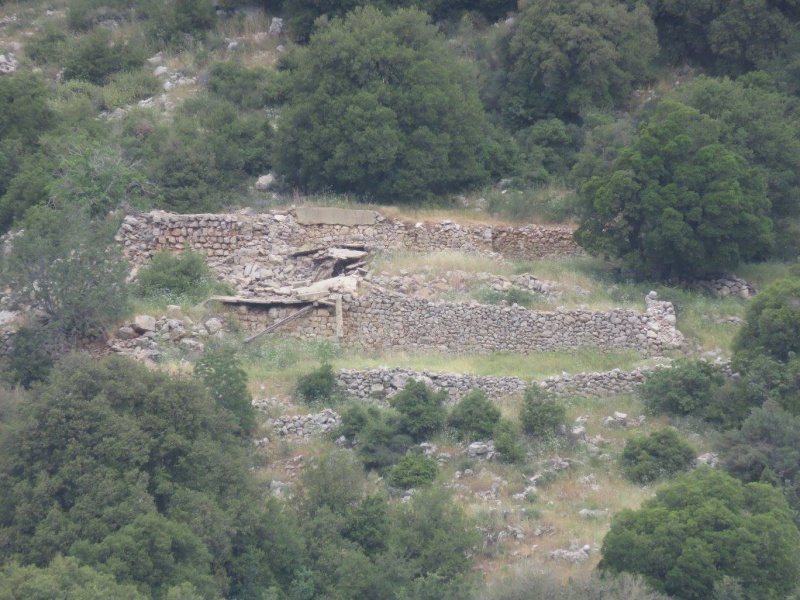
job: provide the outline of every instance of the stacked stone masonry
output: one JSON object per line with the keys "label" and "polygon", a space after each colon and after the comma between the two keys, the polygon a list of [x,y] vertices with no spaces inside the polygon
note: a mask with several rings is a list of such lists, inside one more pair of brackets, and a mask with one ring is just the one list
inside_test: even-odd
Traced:
{"label": "stacked stone masonry", "polygon": [[[436,391],[447,390],[449,403],[456,403],[472,389],[482,389],[490,399],[521,395],[531,383],[516,377],[477,376],[466,374],[452,374],[432,373],[428,371],[419,372],[403,368],[381,368],[361,370],[340,370],[337,375],[338,383],[348,395],[365,400],[382,401],[392,397],[405,386],[409,378],[422,381]],[[571,396],[598,397],[632,393],[656,367],[644,367],[630,371],[614,370],[606,372],[587,373],[549,377],[538,384],[558,397]]]}
{"label": "stacked stone masonry", "polygon": [[342,211],[356,213],[367,213],[370,218],[359,220],[359,224],[351,225],[321,222],[305,219],[300,223],[294,210],[251,215],[243,214],[206,214],[182,215],[157,211],[128,215],[117,234],[130,260],[140,265],[146,262],[158,250],[180,251],[187,248],[205,251],[212,261],[228,258],[255,259],[285,255],[293,249],[318,246],[359,245],[373,251],[400,250],[404,249],[425,252],[441,250],[455,250],[480,253],[498,253],[504,256],[531,259],[559,256],[578,256],[584,253],[574,241],[570,227],[530,225],[522,227],[456,224],[450,221],[413,223],[397,219],[391,219],[371,211]]}
{"label": "stacked stone masonry", "polygon": [[[547,311],[532,311],[515,305],[510,307],[450,302],[432,302],[395,293],[373,286],[361,296],[345,298],[343,305],[343,332],[342,343],[346,346],[367,351],[440,351],[460,354],[469,353],[486,354],[498,351],[506,351],[524,354],[592,347],[607,349],[632,349],[650,356],[661,356],[665,350],[681,347],[685,339],[675,327],[675,314],[671,303],[658,301],[654,293],[647,295],[645,312],[622,309],[596,311],[583,309]],[[336,335],[334,306],[319,305],[310,317],[297,319],[281,330],[282,334],[302,338],[331,337]],[[261,330],[298,310],[299,306],[267,306],[240,304],[234,310],[241,324],[248,330]]]}
{"label": "stacked stone masonry", "polygon": [[580,309],[548,311],[532,311],[516,305],[510,307],[450,302],[433,302],[391,293],[374,288],[347,305],[344,312],[344,344],[367,350],[390,351],[433,351],[486,354],[498,351],[506,351],[524,354],[592,347],[607,349],[633,349],[648,355],[661,355],[665,350],[682,347],[684,340],[682,335],[675,327],[675,314],[671,303],[658,301],[654,293],[647,296],[645,313],[622,309],[603,311]]}

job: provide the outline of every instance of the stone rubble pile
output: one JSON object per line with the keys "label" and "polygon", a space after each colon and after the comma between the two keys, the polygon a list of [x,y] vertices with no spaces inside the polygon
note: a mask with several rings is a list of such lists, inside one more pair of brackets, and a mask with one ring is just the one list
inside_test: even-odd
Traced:
{"label": "stone rubble pile", "polygon": [[756,295],[758,291],[754,286],[743,279],[735,276],[728,276],[721,278],[695,281],[694,284],[699,287],[709,290],[716,295],[725,297],[732,296],[744,299],[749,299]]}
{"label": "stone rubble pile", "polygon": [[470,293],[482,288],[499,292],[515,290],[539,294],[549,301],[560,300],[567,292],[580,296],[588,296],[588,291],[577,286],[567,287],[553,281],[543,280],[527,273],[513,276],[509,278],[485,272],[474,273],[461,270],[451,270],[438,274],[428,266],[417,273],[411,274],[401,271],[399,275],[393,275],[381,273],[365,275],[365,280],[393,291],[422,299],[435,299],[454,292]]}
{"label": "stone rubble pile", "polygon": [[196,323],[187,316],[179,317],[180,307],[170,307],[170,314],[159,318],[149,315],[139,315],[131,322],[120,327],[115,336],[106,343],[111,352],[127,355],[145,362],[158,362],[161,357],[161,350],[164,345],[171,344],[190,352],[197,353],[204,351],[205,341],[210,337],[219,337],[223,335],[223,319],[216,317],[208,318],[202,323]]}
{"label": "stone rubble pile", "polygon": [[305,439],[315,435],[326,433],[338,427],[340,423],[340,415],[331,409],[325,409],[319,413],[314,414],[283,416],[268,420],[267,424],[282,437],[297,439],[301,438]]}

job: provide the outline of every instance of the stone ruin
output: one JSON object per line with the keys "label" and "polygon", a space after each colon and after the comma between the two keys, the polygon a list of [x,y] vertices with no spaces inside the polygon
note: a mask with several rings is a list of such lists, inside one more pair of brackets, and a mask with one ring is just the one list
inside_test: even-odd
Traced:
{"label": "stone ruin", "polygon": [[[583,254],[566,226],[525,226],[461,225],[450,221],[414,223],[386,217],[374,211],[327,208],[300,208],[261,214],[179,215],[157,211],[126,216],[117,236],[134,265],[145,265],[154,252],[193,249],[207,253],[211,270],[238,290],[235,296],[217,298],[243,328],[254,333],[249,339],[280,329],[281,334],[303,339],[332,338],[349,347],[370,351],[441,351],[453,353],[489,353],[499,351],[526,353],[594,347],[636,350],[651,356],[683,345],[683,337],[675,327],[675,314],[671,303],[658,301],[653,292],[645,299],[645,312],[622,309],[595,311],[587,309],[532,311],[519,306],[484,305],[473,302],[436,302],[400,291],[409,286],[395,283],[369,273],[365,259],[370,252],[405,250],[427,252],[450,250],[500,257],[532,259]],[[557,284],[527,276],[501,281],[490,276],[489,283],[496,289],[515,288],[558,296]]]}

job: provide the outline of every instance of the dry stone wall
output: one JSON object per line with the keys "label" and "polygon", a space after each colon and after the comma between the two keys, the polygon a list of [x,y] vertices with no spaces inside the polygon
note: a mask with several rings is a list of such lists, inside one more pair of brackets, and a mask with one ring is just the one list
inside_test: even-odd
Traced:
{"label": "dry stone wall", "polygon": [[[234,264],[253,262],[286,255],[294,249],[311,246],[360,245],[372,250],[392,250],[405,249],[424,252],[444,250],[502,254],[512,257],[533,259],[557,256],[574,256],[584,254],[572,238],[572,231],[569,227],[531,225],[518,228],[506,226],[464,225],[449,221],[413,223],[397,219],[391,219],[372,211],[342,211],[340,218],[324,213],[325,218],[314,219],[314,213],[299,209],[259,214],[205,214],[183,215],[158,211],[128,215],[117,234],[130,260],[138,264],[145,263],[156,250],[180,251],[188,248],[206,251],[212,262],[231,259]],[[346,213],[358,213],[358,218],[348,219]]]}
{"label": "dry stone wall", "polygon": [[[661,355],[665,350],[681,347],[685,338],[675,327],[675,315],[672,303],[659,301],[653,291],[647,296],[645,312],[622,309],[596,311],[583,309],[547,311],[531,311],[516,305],[509,307],[469,303],[433,302],[398,294],[373,286],[360,296],[346,295],[343,303],[342,344],[366,351],[433,351],[486,354],[500,350],[524,354],[590,347],[609,349],[632,349],[651,356]],[[280,330],[282,334],[305,339],[336,336],[336,319],[334,306],[317,305],[309,316],[296,319]],[[242,304],[230,309],[244,328],[255,331],[263,329],[301,309],[302,305],[271,306]]]}
{"label": "dry stone wall", "polygon": [[524,354],[592,347],[607,349],[633,349],[648,355],[661,355],[665,350],[682,347],[684,338],[675,327],[675,313],[671,303],[658,301],[654,291],[647,296],[645,313],[622,309],[599,311],[581,309],[546,311],[532,311],[516,305],[510,307],[450,302],[433,302],[374,288],[344,306],[344,336],[346,344],[366,350],[393,351],[435,351],[486,354],[498,351],[506,351]]}
{"label": "dry stone wall", "polygon": [[[479,376],[464,374],[433,373],[428,371],[421,372],[399,367],[395,368],[381,368],[358,370],[342,369],[337,374],[337,380],[348,395],[365,400],[371,399],[378,401],[390,398],[404,388],[409,378],[421,381],[436,391],[445,390],[448,394],[448,401],[455,404],[471,390],[482,389],[491,400],[522,394],[531,383],[516,377]],[[547,378],[537,384],[559,397],[570,396],[599,397],[631,393],[643,382],[648,374],[658,367],[644,367],[629,371],[616,369],[607,372],[585,373]]]}

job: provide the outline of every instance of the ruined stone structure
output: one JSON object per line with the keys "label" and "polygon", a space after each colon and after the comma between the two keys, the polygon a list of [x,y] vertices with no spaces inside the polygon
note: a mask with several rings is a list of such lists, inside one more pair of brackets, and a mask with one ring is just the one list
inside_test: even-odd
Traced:
{"label": "ruined stone structure", "polygon": [[[676,329],[673,305],[658,301],[653,293],[647,298],[644,312],[622,309],[595,311],[581,309],[546,311],[531,311],[521,307],[432,301],[392,291],[363,281],[365,252],[402,249],[425,252],[451,250],[534,259],[552,256],[571,256],[581,254],[568,227],[461,225],[449,221],[412,223],[385,217],[373,211],[358,211],[329,208],[301,208],[255,215],[177,215],[158,211],[127,216],[117,236],[131,261],[142,265],[158,250],[179,251],[190,248],[205,251],[212,269],[236,287],[238,296],[222,299],[244,328],[255,332],[280,325],[281,334],[302,338],[337,338],[347,347],[370,351],[444,351],[454,353],[489,353],[497,351],[529,353],[590,347],[637,350],[646,355],[660,355],[667,349],[680,347],[684,338]],[[282,321],[297,314],[291,322]]]}
{"label": "ruined stone structure", "polygon": [[[368,351],[437,351],[485,354],[497,351],[507,351],[524,354],[589,347],[637,350],[646,355],[661,355],[667,349],[680,348],[684,337],[675,327],[675,314],[671,303],[658,301],[654,293],[647,296],[645,313],[622,309],[599,311],[582,309],[547,311],[531,311],[515,305],[510,307],[470,303],[434,302],[414,298],[371,286],[360,296],[344,295],[338,336],[344,345]],[[311,303],[271,303],[232,299],[229,304],[243,326],[254,331],[274,324]],[[333,337],[337,334],[336,307],[319,303],[310,316],[288,323],[281,334],[302,338]]]}
{"label": "ruined stone structure", "polygon": [[299,248],[319,246],[362,246],[372,251],[404,249],[423,252],[453,250],[481,253],[498,253],[506,257],[537,259],[549,257],[584,255],[574,241],[570,227],[530,225],[523,227],[457,224],[450,221],[416,223],[385,217],[374,211],[360,211],[325,208],[300,208],[254,215],[236,214],[212,214],[182,215],[156,211],[127,216],[117,236],[124,245],[127,256],[135,263],[142,264],[157,250],[179,251],[188,248],[206,251],[212,262],[232,258],[231,264],[240,265],[269,263],[270,258],[287,255]]}

